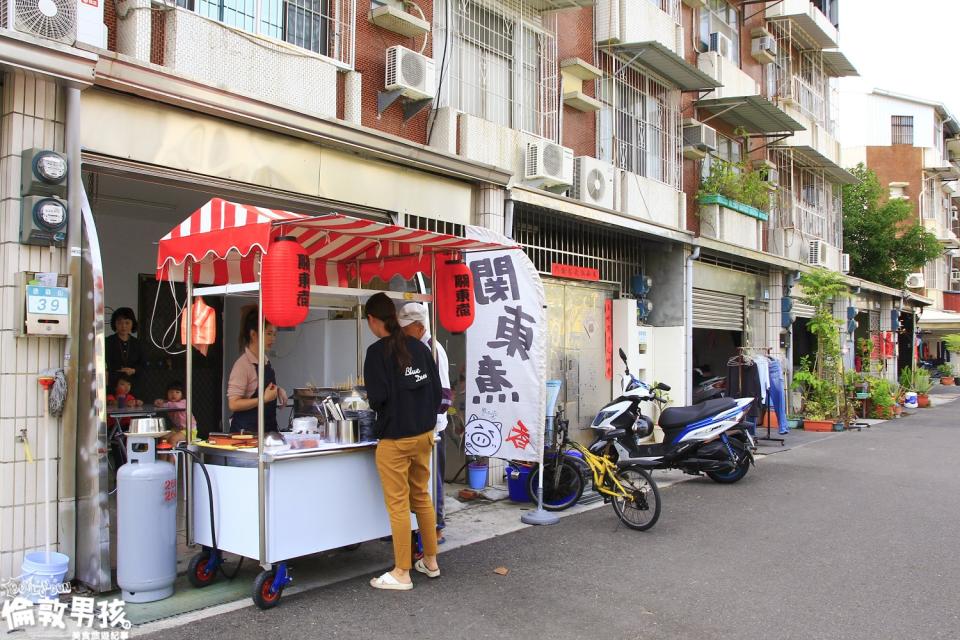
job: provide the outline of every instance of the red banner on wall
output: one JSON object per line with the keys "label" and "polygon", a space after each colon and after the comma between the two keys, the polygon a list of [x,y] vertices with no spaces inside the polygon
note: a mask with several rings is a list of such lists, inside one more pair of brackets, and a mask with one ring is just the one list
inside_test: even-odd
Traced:
{"label": "red banner on wall", "polygon": [[607,380],[612,380],[613,376],[613,334],[612,299],[606,299],[604,308],[605,348],[605,376]]}
{"label": "red banner on wall", "polygon": [[600,277],[599,270],[594,268],[583,267],[553,262],[551,266],[551,275],[571,279],[591,281],[599,281]]}

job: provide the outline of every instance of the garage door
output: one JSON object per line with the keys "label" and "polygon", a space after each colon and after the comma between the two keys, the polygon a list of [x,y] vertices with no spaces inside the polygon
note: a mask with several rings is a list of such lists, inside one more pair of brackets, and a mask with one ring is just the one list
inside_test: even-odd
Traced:
{"label": "garage door", "polygon": [[693,288],[693,328],[739,331],[744,331],[744,296]]}

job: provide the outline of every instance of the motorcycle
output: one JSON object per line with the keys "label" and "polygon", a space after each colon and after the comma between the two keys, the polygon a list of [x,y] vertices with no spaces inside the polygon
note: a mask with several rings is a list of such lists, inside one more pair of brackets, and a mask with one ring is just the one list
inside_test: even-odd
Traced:
{"label": "motorcycle", "polygon": [[[670,386],[660,383],[652,387],[636,378],[627,366],[621,379],[621,395],[600,410],[591,426],[601,434],[598,440],[612,443],[620,465],[637,465],[646,469],[678,469],[692,475],[705,474],[717,483],[730,484],[741,480],[754,462],[752,451],[756,448],[753,439],[742,422],[753,402],[753,398],[716,398],[689,407],[671,407],[661,411],[658,422],[665,435],[662,443],[646,444],[641,442],[653,433],[653,420],[641,411],[641,402],[665,403],[661,392],[670,390]],[[621,348],[619,354],[623,362],[627,365],[626,356]]]}
{"label": "motorcycle", "polygon": [[707,400],[724,397],[726,392],[726,378],[718,376],[713,376],[709,371],[705,371],[700,368],[694,368],[693,383],[692,404],[698,404]]}

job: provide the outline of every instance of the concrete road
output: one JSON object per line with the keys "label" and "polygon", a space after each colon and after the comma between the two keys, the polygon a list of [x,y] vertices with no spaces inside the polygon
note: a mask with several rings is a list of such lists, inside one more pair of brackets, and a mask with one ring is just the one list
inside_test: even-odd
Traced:
{"label": "concrete road", "polygon": [[[663,490],[663,515],[654,529],[643,534],[620,527],[609,506],[562,520],[557,526],[527,529],[440,555],[443,577],[434,581],[418,574],[413,592],[378,592],[366,585],[370,575],[283,599],[279,607],[265,613],[251,607],[152,635],[157,639],[322,638],[517,639],[537,638],[808,639],[921,640],[960,639],[960,401],[861,432],[843,433],[762,460],[740,484],[726,487],[698,478]],[[493,572],[499,565],[510,569],[505,577]]]}

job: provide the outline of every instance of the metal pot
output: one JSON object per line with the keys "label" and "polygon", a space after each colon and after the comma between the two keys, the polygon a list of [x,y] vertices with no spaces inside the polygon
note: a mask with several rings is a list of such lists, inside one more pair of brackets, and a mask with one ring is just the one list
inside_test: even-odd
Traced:
{"label": "metal pot", "polygon": [[132,435],[137,434],[151,434],[163,432],[169,430],[164,419],[165,418],[150,417],[148,418],[135,418],[131,419],[128,433]]}

